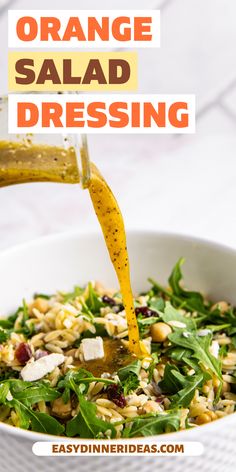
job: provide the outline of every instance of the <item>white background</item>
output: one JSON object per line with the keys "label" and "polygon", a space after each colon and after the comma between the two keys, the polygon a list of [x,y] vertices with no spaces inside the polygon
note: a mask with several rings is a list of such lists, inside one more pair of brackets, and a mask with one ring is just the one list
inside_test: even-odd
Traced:
{"label": "white background", "polygon": [[[161,49],[139,49],[139,93],[195,93],[197,102],[197,132],[194,136],[90,135],[89,140],[91,157],[101,169],[114,190],[124,214],[127,227],[153,228],[202,236],[236,247],[236,138],[235,134],[236,122],[236,29],[235,24],[236,0],[146,0],[144,5],[142,0],[66,0],[42,0],[38,2],[30,0],[13,0],[9,2],[0,0],[0,42],[1,46],[0,65],[0,91],[6,91],[7,75],[7,8],[3,5],[10,4],[9,8],[22,9],[61,9],[66,8],[87,9],[104,9],[161,8]],[[51,184],[33,184],[0,189],[0,249],[49,233],[78,228],[83,229],[98,228],[87,193],[76,186],[67,186]]]}

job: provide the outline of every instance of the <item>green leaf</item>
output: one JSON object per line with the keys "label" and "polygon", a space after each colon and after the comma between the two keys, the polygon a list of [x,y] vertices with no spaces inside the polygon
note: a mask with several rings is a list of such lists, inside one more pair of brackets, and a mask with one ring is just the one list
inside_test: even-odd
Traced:
{"label": "green leaf", "polygon": [[60,435],[64,432],[64,426],[51,416],[47,414],[35,411],[28,407],[23,403],[17,399],[13,399],[10,403],[15,409],[19,417],[20,421],[20,427],[25,429],[29,429],[30,425],[34,431],[45,433],[49,434]]}
{"label": "green leaf", "polygon": [[63,295],[63,302],[66,303],[72,301],[77,297],[81,295],[84,291],[81,287],[77,286],[74,286],[74,290],[71,292],[61,294]]}
{"label": "green leaf", "polygon": [[60,394],[56,389],[49,386],[45,384],[40,384],[42,385],[38,385],[30,386],[27,388],[18,392],[13,393],[15,398],[21,401],[26,405],[28,406],[32,405],[41,401],[45,401],[45,402],[54,400],[60,396]]}
{"label": "green leaf", "polygon": [[184,387],[171,397],[171,408],[180,407],[188,408],[194,396],[196,390],[202,387],[206,380],[208,380],[210,376],[201,372],[198,374],[191,377],[191,376],[186,377],[186,378],[176,371],[177,372],[173,372],[173,376],[175,376],[177,381],[181,384],[181,376],[182,378],[182,383]]}
{"label": "green leaf", "polygon": [[46,299],[44,300],[48,300],[53,296],[51,295],[40,293],[34,293],[33,299],[34,297],[34,299],[39,298]]}
{"label": "green leaf", "polygon": [[6,400],[7,395],[9,391],[9,383],[8,382],[0,384],[0,404],[4,404]]}
{"label": "green leaf", "polygon": [[19,426],[24,429],[26,429],[28,430],[30,426],[30,418],[31,416],[27,408],[22,404],[16,400],[15,400],[11,402],[12,406],[14,407],[19,419]]}
{"label": "green leaf", "polygon": [[93,374],[85,369],[82,368],[77,371],[72,370],[68,371],[64,378],[59,381],[57,387],[59,389],[65,389],[62,396],[65,404],[69,401],[70,394],[70,390],[76,393],[76,394],[79,399],[81,392],[81,385],[84,393],[88,390],[89,383],[96,381],[98,382],[102,382],[105,384],[115,384],[116,382],[110,379],[100,378],[93,376]]}
{"label": "green leaf", "polygon": [[181,383],[176,377],[174,374],[175,371],[179,371],[177,367],[178,366],[172,365],[174,364],[167,363],[165,367],[163,379],[160,381],[158,385],[161,389],[163,393],[172,394],[178,392],[181,387]]}
{"label": "green leaf", "polygon": [[100,313],[100,309],[106,305],[101,301],[101,300],[100,296],[98,296],[93,288],[91,283],[89,283],[88,288],[88,296],[86,300],[86,305],[93,315],[99,315]]}
{"label": "green leaf", "polygon": [[183,277],[182,274],[181,267],[185,260],[182,257],[175,265],[171,274],[168,280],[171,288],[172,288],[173,292],[177,297],[182,299],[187,308],[192,310],[190,311],[197,311],[202,313],[206,313],[206,308],[205,308],[203,296],[199,292],[191,291],[187,291],[181,287],[180,283]]}
{"label": "green leaf", "polygon": [[[185,324],[186,328],[189,330],[195,330],[196,328],[196,324],[194,320],[185,316],[180,313],[173,307],[169,301],[167,301],[165,305],[164,313],[162,316],[163,321],[167,323],[171,321],[176,321]],[[181,329],[179,328],[173,327],[174,331],[176,329]]]}
{"label": "green leaf", "polygon": [[168,357],[169,357],[174,360],[179,362],[184,360],[185,359],[190,357],[191,355],[192,357],[192,350],[184,348],[185,347],[171,347],[167,352]]}
{"label": "green leaf", "polygon": [[148,304],[148,306],[153,310],[154,310],[158,312],[162,312],[164,311],[165,303],[164,299],[160,297],[155,297],[157,298],[152,297]]}
{"label": "green leaf", "polygon": [[34,431],[41,432],[49,434],[57,435],[61,435],[64,431],[64,426],[57,420],[53,417],[47,414],[39,412],[33,412],[35,413],[31,416],[31,420],[32,428]]}
{"label": "green leaf", "polygon": [[213,356],[210,352],[209,349],[212,337],[209,335],[200,337],[193,333],[188,332],[188,337],[184,337],[182,332],[178,331],[171,333],[168,337],[172,343],[185,348],[193,351],[192,356],[200,361],[205,368],[210,370],[211,374],[215,374],[221,381],[222,379],[221,366],[220,361]]}
{"label": "green leaf", "polygon": [[121,383],[123,389],[124,395],[126,395],[130,392],[135,390],[139,385],[139,381],[138,377],[140,372],[141,366],[141,360],[137,360],[132,363],[119,369],[117,373],[118,376],[121,382]]}
{"label": "green leaf", "polygon": [[114,438],[116,433],[114,426],[108,422],[104,421],[100,419],[96,416],[97,409],[95,404],[86,400],[81,394],[79,398],[80,411],[79,411],[78,415],[68,422],[66,426],[66,432],[67,436],[71,437],[75,436],[79,436],[83,438],[98,438],[101,434],[105,434],[109,429],[111,432],[111,437]]}
{"label": "green leaf", "polygon": [[135,374],[138,377],[139,374],[141,369],[141,361],[139,360],[135,360],[134,362],[119,369],[117,373],[118,376],[121,382],[122,382],[128,378],[131,373]]}
{"label": "green leaf", "polygon": [[26,302],[24,298],[23,301],[23,305],[22,309],[23,313],[23,319],[22,321],[23,325],[25,324],[25,320],[26,322],[29,318],[29,315],[27,303]]}
{"label": "green leaf", "polygon": [[177,431],[180,426],[180,412],[175,412],[167,414],[159,414],[154,416],[138,417],[132,418],[132,426],[124,428],[123,437],[127,438],[131,438],[143,436],[150,436],[164,433],[168,427],[168,431]]}
{"label": "green leaf", "polygon": [[10,319],[0,319],[0,327],[4,329],[9,329],[13,328],[13,325],[11,321],[8,320]]}
{"label": "green leaf", "polygon": [[9,335],[6,330],[5,330],[1,328],[0,329],[0,344],[4,343],[8,339]]}

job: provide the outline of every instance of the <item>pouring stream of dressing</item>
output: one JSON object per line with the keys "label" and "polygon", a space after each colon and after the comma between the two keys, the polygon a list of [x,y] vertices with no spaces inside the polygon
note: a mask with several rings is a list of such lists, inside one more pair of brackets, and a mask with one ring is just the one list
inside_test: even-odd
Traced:
{"label": "pouring stream of dressing", "polygon": [[140,346],[138,325],[135,313],[132,290],[131,288],[129,262],[126,241],[125,229],[122,215],[116,200],[110,188],[94,164],[91,162],[91,175],[88,187],[91,199],[98,219],[101,226],[110,257],[118,278],[127,320],[129,340],[129,348],[131,352],[137,356],[141,356],[143,354]]}

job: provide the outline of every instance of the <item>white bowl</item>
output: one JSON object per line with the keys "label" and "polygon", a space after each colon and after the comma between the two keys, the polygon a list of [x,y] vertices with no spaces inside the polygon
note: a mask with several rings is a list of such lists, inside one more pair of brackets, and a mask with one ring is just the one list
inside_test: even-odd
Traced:
{"label": "white bowl", "polygon": [[[83,284],[92,279],[101,281],[107,286],[117,287],[117,281],[101,235],[70,233],[43,238],[0,253],[0,315],[7,315],[16,309],[21,303],[23,298],[29,299],[35,291],[50,293],[58,289],[69,290],[76,284]],[[205,292],[213,301],[228,300],[236,305],[236,251],[211,242],[184,236],[146,231],[134,231],[128,233],[128,245],[130,257],[133,288],[134,292],[142,291],[148,287],[147,278],[152,277],[165,284],[175,262],[182,256],[187,259],[183,269],[186,287]],[[192,469],[194,471],[201,467],[203,471],[218,471],[230,472],[234,470],[236,431],[236,416],[234,414],[212,423],[191,430],[155,437],[159,441],[190,441],[194,440],[202,442],[205,448],[204,456],[194,458],[176,458],[158,458],[163,471],[168,472],[174,465],[175,471]],[[0,423],[1,461],[5,471],[19,470],[17,465],[20,457],[22,470],[28,470],[28,463],[34,464],[35,468],[43,461],[44,469],[56,465],[58,471],[62,471],[69,460],[71,471],[76,470],[78,463],[81,472],[94,462],[103,469],[114,458],[74,458],[57,460],[57,458],[36,458],[31,454],[32,441],[49,438],[44,435],[23,430]],[[138,465],[143,464],[142,471],[148,470],[157,459],[149,458],[120,458],[114,459],[120,461],[119,467],[128,467],[136,461]]]}

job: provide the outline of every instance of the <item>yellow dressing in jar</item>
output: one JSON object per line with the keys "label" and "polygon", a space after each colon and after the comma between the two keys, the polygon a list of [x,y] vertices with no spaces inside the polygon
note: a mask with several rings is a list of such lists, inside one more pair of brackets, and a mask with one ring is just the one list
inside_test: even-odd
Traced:
{"label": "yellow dressing in jar", "polygon": [[77,165],[76,150],[72,147],[65,149],[59,146],[53,146],[38,144],[33,144],[29,142],[20,142],[0,141],[0,187],[22,183],[39,182],[79,183],[80,179]]}

